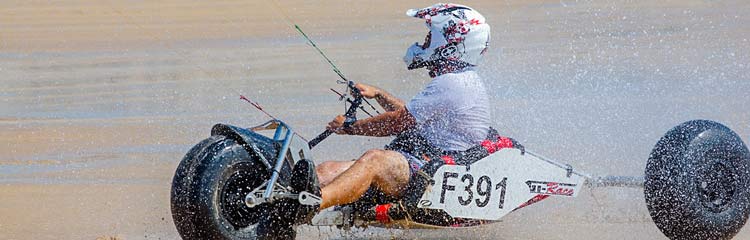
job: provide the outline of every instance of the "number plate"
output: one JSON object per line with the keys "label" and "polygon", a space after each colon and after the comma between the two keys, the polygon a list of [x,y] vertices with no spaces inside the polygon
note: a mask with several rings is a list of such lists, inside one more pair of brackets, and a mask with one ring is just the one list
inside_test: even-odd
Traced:
{"label": "number plate", "polygon": [[585,178],[575,174],[568,176],[566,170],[530,155],[522,155],[518,149],[503,149],[469,166],[445,165],[439,168],[433,177],[435,184],[427,188],[418,205],[420,208],[442,209],[452,216],[457,217],[492,220],[496,220],[530,200],[537,195],[547,195],[575,197]]}

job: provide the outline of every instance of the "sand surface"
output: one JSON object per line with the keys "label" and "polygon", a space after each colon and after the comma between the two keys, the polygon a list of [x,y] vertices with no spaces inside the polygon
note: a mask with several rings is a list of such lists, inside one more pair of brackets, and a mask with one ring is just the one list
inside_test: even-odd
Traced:
{"label": "sand surface", "polygon": [[[169,210],[170,179],[183,154],[194,144],[208,136],[211,125],[220,122],[252,127],[268,118],[239,100],[239,93],[249,96],[308,138],[320,132],[326,122],[344,108],[329,91],[337,77],[317,54],[291,29],[282,12],[299,24],[351,79],[377,85],[407,99],[417,93],[428,79],[424,71],[406,71],[400,58],[408,45],[422,40],[426,30],[420,21],[403,16],[407,8],[428,6],[432,2],[288,1],[251,1],[0,1],[0,217],[0,239],[90,239],[113,237],[124,239],[178,239]],[[747,141],[750,134],[750,55],[750,3],[740,0],[714,1],[558,1],[472,1],[470,5],[480,10],[493,26],[492,48],[479,70],[493,91],[495,126],[504,134],[520,139],[528,148],[566,162],[581,170],[600,175],[642,175],[650,149],[666,130],[686,120],[705,118],[724,122]],[[510,215],[501,223],[466,231],[413,231],[368,229],[346,232],[325,228],[302,228],[301,239],[333,238],[665,239],[650,220],[639,189],[597,189],[584,191],[577,199],[552,199]],[[353,137],[331,137],[314,152],[315,161],[355,158],[366,149],[382,146],[388,139]],[[750,239],[747,227],[736,239]]]}

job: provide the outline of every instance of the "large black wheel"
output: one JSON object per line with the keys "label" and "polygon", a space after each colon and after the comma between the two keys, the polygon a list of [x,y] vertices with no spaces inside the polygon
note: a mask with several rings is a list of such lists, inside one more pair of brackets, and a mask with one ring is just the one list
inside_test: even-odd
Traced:
{"label": "large black wheel", "polygon": [[264,211],[264,204],[250,209],[244,203],[244,197],[268,178],[268,171],[262,163],[235,140],[218,135],[209,138],[195,145],[184,157],[177,169],[172,182],[171,201],[172,216],[177,229],[183,239],[254,239],[255,226]]}
{"label": "large black wheel", "polygon": [[750,213],[750,154],[746,146],[738,135],[722,124],[705,120],[694,120],[682,124],[670,130],[656,145],[651,154],[646,167],[644,191],[648,209],[653,220],[659,229],[670,239],[731,239],[744,225]]}

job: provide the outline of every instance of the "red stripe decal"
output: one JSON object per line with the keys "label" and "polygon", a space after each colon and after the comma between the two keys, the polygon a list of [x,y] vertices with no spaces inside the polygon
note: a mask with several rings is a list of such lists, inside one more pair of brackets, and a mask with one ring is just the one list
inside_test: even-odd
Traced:
{"label": "red stripe decal", "polygon": [[523,204],[518,207],[514,209],[514,211],[519,209],[525,207],[543,200],[549,197],[551,195],[542,195],[540,194],[535,196]]}

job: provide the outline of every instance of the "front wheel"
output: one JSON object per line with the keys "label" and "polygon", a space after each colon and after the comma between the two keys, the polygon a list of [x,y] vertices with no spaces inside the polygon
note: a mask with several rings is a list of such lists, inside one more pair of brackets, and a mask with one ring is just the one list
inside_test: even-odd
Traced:
{"label": "front wheel", "polygon": [[646,167],[644,188],[646,203],[652,218],[660,230],[671,239],[683,239],[720,240],[732,238],[744,225],[750,214],[750,154],[746,146],[737,134],[725,126],[715,122],[703,120],[697,120],[684,123],[672,129],[659,141],[651,154]]}
{"label": "front wheel", "polygon": [[255,227],[264,211],[265,205],[250,208],[245,205],[244,200],[245,196],[268,179],[268,171],[256,156],[250,153],[237,141],[218,135],[209,138],[194,146],[182,160],[175,173],[172,184],[171,199],[172,216],[177,229],[183,239],[254,239]]}

